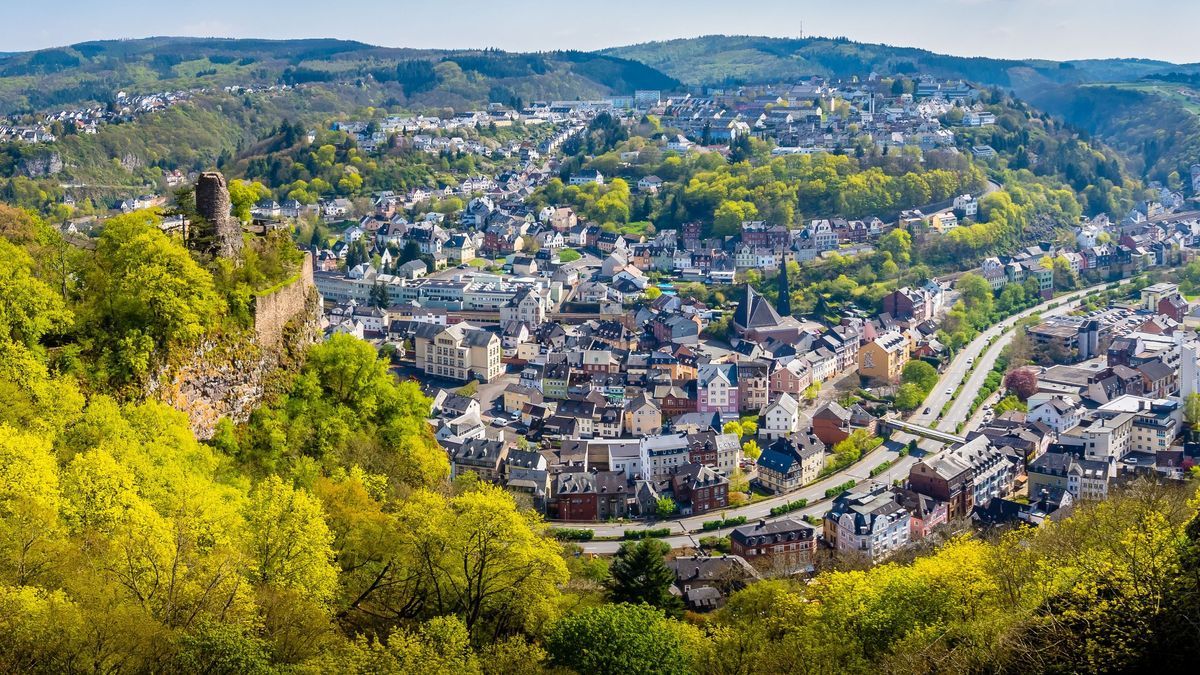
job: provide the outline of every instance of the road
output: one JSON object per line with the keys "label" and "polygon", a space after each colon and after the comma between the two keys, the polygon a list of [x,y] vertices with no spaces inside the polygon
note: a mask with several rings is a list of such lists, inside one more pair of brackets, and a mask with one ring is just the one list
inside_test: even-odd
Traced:
{"label": "road", "polygon": [[[704,521],[745,516],[749,522],[761,519],[773,520],[784,516],[770,517],[770,508],[789,502],[807,498],[809,506],[790,513],[786,517],[823,516],[828,507],[825,490],[853,479],[861,481],[870,478],[870,471],[887,462],[893,463],[873,479],[887,483],[907,477],[910,467],[922,457],[939,451],[943,444],[897,432],[887,442],[850,467],[797,491],[726,511],[654,523],[589,524],[556,523],[561,526],[591,528],[597,537],[621,537],[625,530],[671,528],[673,535],[661,538],[674,548],[695,547],[701,537],[728,535],[733,528],[701,532]],[[1036,313],[1048,316],[1065,314],[1075,307],[1082,297],[1107,285],[1101,284],[1047,301],[1013,316],[983,332],[957,354],[920,410],[908,419],[914,424],[932,426],[941,410],[966,378],[966,385],[946,416],[936,426],[939,430],[952,431],[967,415],[974,397],[970,392],[978,391],[1002,349],[1012,340],[1014,323]],[[622,541],[594,541],[581,544],[587,553],[612,554],[619,549]],[[918,441],[918,452],[902,457],[897,452],[913,439]],[[998,336],[998,340],[988,348],[988,342]],[[1049,308],[1054,303],[1062,303],[1060,307]]]}

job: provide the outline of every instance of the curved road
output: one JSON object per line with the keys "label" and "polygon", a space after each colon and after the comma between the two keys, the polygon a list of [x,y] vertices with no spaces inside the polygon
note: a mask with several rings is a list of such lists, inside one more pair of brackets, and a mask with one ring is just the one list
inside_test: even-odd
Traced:
{"label": "curved road", "polygon": [[[894,462],[873,479],[888,483],[907,477],[910,467],[923,456],[938,452],[943,444],[896,431],[889,441],[844,470],[791,493],[773,497],[749,505],[669,521],[590,524],[573,522],[549,521],[555,526],[593,530],[598,537],[621,537],[626,530],[637,530],[671,528],[672,536],[660,538],[675,548],[697,546],[701,537],[729,535],[733,528],[702,532],[703,522],[744,515],[749,522],[761,519],[775,520],[786,516],[770,517],[770,508],[789,502],[807,498],[809,506],[790,513],[786,517],[823,516],[828,507],[825,490],[853,479],[860,481],[870,478],[870,471],[887,462]],[[942,409],[966,378],[965,386],[947,414],[936,426],[939,430],[952,432],[959,423],[965,420],[974,398],[973,392],[979,390],[1004,346],[1012,341],[1014,323],[1036,313],[1051,317],[1064,314],[1075,308],[1083,297],[1108,285],[1104,283],[1058,297],[1017,314],[986,330],[961,349],[941,376],[937,387],[930,393],[921,409],[909,418],[910,423],[931,427]],[[586,553],[614,554],[623,542],[615,541],[593,541],[580,544]],[[902,457],[897,452],[912,440],[917,440],[922,452]],[[988,341],[998,336],[997,341],[988,348]],[[1060,307],[1048,308],[1054,303],[1062,303]]]}

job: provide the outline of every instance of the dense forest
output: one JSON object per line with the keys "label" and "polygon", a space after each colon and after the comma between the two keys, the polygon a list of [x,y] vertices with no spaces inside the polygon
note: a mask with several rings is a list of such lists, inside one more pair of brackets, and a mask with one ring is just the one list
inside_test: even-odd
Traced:
{"label": "dense forest", "polygon": [[1191,73],[1194,67],[1140,59],[1108,59],[1058,62],[1039,60],[1017,60],[941,55],[922,49],[856,42],[845,38],[778,38],[755,36],[710,35],[702,37],[653,42],[606,49],[602,53],[642,62],[688,84],[725,85],[790,82],[812,76],[848,78],[874,72],[883,75],[903,75],[921,73],[950,78],[958,78],[1022,92],[1054,84],[1135,80],[1150,74],[1176,72]]}
{"label": "dense forest", "polygon": [[1200,120],[1196,109],[1153,89],[1148,90],[1110,86],[1087,86],[1049,89],[1034,96],[1031,100],[1041,107],[1121,151],[1131,162],[1135,171],[1152,179],[1177,187],[1188,180],[1190,168],[1200,156]]}
{"label": "dense forest", "polygon": [[157,37],[135,40],[89,42],[59,48],[0,56],[0,109],[7,113],[36,111],[56,106],[108,102],[121,88],[138,93],[187,89],[312,84],[373,89],[382,97],[415,106],[468,106],[521,95],[524,99],[594,97],[616,93],[630,94],[638,88],[674,89],[677,81],[641,63],[608,55],[572,51],[520,54],[491,50],[423,50],[377,47],[357,42],[330,39],[276,40]]}

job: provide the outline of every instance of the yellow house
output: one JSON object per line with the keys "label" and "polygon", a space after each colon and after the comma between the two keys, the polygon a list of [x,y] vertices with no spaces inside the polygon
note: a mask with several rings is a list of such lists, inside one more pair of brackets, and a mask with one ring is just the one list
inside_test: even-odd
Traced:
{"label": "yellow house", "polygon": [[630,436],[639,437],[657,434],[661,432],[663,421],[660,408],[643,394],[633,401],[626,409],[624,415],[625,429]]}
{"label": "yellow house", "polygon": [[899,380],[903,368],[909,357],[909,341],[899,332],[890,332],[882,335],[861,348],[858,355],[858,368],[860,376],[880,382],[894,382]]}

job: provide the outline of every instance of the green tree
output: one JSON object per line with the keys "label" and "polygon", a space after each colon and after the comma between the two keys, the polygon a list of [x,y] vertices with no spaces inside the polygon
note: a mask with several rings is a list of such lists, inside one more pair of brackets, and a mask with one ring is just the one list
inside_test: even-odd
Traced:
{"label": "green tree", "polygon": [[670,592],[675,580],[674,572],[665,564],[664,556],[671,550],[668,544],[656,539],[646,539],[636,542],[626,542],[621,546],[610,567],[610,577],[607,585],[612,602],[645,603],[664,611],[674,617],[682,614],[682,604],[679,598]]}
{"label": "green tree", "polygon": [[332,600],[337,584],[337,570],[333,565],[332,536],[324,520],[320,502],[306,491],[288,486],[275,476],[271,476],[253,491],[245,514],[250,538],[248,544],[253,566],[253,576],[256,581],[298,591],[314,601],[323,603]]}
{"label": "green tree", "polygon": [[557,623],[547,640],[547,647],[555,664],[579,673],[596,673],[600,675],[618,675],[624,673],[652,673],[662,675],[684,674],[690,671],[687,647],[682,628],[659,611],[644,605],[617,604],[590,608],[567,617]]}
{"label": "green tree", "polygon": [[907,384],[914,384],[923,392],[927,394],[937,386],[939,379],[938,370],[923,360],[909,360],[902,369],[901,382]]}
{"label": "green tree", "polygon": [[928,392],[924,390],[918,385],[914,383],[905,383],[900,386],[897,391],[895,396],[894,403],[898,410],[907,412],[917,409],[924,400]]}

